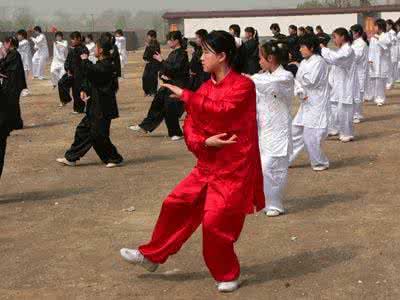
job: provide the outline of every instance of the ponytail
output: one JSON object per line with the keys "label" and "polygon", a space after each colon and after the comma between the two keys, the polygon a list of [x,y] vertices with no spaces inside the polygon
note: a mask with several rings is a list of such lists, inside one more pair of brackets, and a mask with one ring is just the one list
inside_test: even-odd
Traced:
{"label": "ponytail", "polygon": [[180,45],[182,49],[186,50],[188,46],[188,39],[184,37],[183,36],[181,32],[182,31],[171,31],[173,32],[169,32],[167,36],[167,40],[178,40]]}
{"label": "ponytail", "polygon": [[277,42],[278,41],[271,41],[264,43],[261,47],[261,52],[263,57],[266,58],[271,55],[272,56],[274,56],[277,60],[278,64],[285,65],[289,64],[289,52],[288,48],[285,44]]}
{"label": "ponytail", "polygon": [[339,36],[344,37],[345,41],[351,44],[352,44],[353,40],[351,35],[350,34],[348,30],[342,27],[335,29],[333,33],[339,35]]}

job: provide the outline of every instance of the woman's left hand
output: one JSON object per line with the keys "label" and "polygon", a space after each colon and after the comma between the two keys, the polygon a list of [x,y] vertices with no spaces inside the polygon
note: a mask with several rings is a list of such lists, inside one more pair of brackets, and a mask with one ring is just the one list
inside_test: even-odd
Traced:
{"label": "woman's left hand", "polygon": [[172,93],[171,97],[177,98],[180,99],[182,97],[183,93],[183,89],[179,87],[169,84],[163,83],[165,84],[161,84],[161,86],[166,88],[170,90]]}
{"label": "woman's left hand", "polygon": [[162,62],[163,59],[162,58],[161,54],[157,52],[153,55],[153,59],[158,60],[156,61]]}

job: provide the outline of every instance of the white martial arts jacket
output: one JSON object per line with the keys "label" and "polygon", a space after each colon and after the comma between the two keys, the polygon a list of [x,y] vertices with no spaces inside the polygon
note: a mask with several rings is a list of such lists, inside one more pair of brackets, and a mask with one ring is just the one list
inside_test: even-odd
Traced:
{"label": "white martial arts jacket", "polygon": [[242,46],[243,42],[241,38],[239,37],[234,37],[235,41],[235,44],[237,48],[240,48]]}
{"label": "white martial arts jacket", "polygon": [[52,64],[51,68],[64,68],[64,64],[66,60],[68,53],[68,42],[65,40],[61,41],[54,41],[53,56]]}
{"label": "white martial arts jacket", "polygon": [[388,33],[381,33],[380,35],[376,35],[372,37],[370,41],[369,54],[369,76],[372,78],[389,78],[389,74],[391,73],[391,57],[390,48],[391,42]]}
{"label": "white martial arts jacket", "polygon": [[85,45],[89,52],[89,61],[91,61],[94,65],[97,61],[97,58],[95,56],[95,50],[96,44],[93,42],[91,42]]}
{"label": "white martial arts jacket", "polygon": [[254,82],[256,87],[257,103],[257,118],[259,138],[259,143],[261,156],[271,157],[284,157],[291,154],[293,150],[292,143],[292,136],[291,132],[292,120],[290,112],[294,89],[294,79],[292,74],[281,66],[272,73],[267,72],[260,74],[256,74],[251,77]]}
{"label": "white martial arts jacket", "polygon": [[322,56],[328,64],[332,65],[330,79],[332,91],[331,92],[331,101],[346,104],[353,104],[359,93],[359,84],[357,74],[357,69],[355,55],[354,51],[348,42],[339,49],[335,50],[327,48],[322,48]]}
{"label": "white martial arts jacket", "polygon": [[397,63],[398,61],[398,46],[397,33],[392,29],[387,33],[391,42],[390,50],[391,58],[391,62],[393,63]]}
{"label": "white martial arts jacket", "polygon": [[18,51],[20,53],[24,68],[25,71],[30,71],[32,68],[32,53],[30,44],[28,40],[26,39],[24,39],[20,41],[19,40]]}
{"label": "white martial arts jacket", "polygon": [[40,57],[47,58],[49,57],[49,52],[46,36],[42,33],[37,36],[38,37],[33,37],[31,38],[34,43],[34,49],[36,50],[35,55],[39,55]]}
{"label": "white martial arts jacket", "polygon": [[[362,37],[361,37],[353,41],[352,47],[355,53],[356,64],[357,68],[357,74],[359,82],[359,91],[362,93],[366,92],[365,91],[366,83],[368,71],[369,65],[368,67],[369,49],[367,44]],[[359,93],[357,98],[354,100],[358,103],[359,103],[364,99],[361,99],[361,94]]]}
{"label": "white martial arts jacket", "polygon": [[120,55],[121,65],[122,67],[126,65],[128,62],[128,53],[126,47],[126,38],[123,36],[119,36],[121,37],[115,37],[116,43],[115,43],[118,48],[119,53]]}
{"label": "white martial arts jacket", "polygon": [[328,82],[329,70],[329,66],[321,56],[314,54],[310,58],[302,60],[297,73],[295,83],[295,95],[299,96],[301,103],[298,112],[293,121],[293,125],[302,126],[309,128],[320,128],[325,129],[328,127],[328,123],[330,110],[330,87]]}

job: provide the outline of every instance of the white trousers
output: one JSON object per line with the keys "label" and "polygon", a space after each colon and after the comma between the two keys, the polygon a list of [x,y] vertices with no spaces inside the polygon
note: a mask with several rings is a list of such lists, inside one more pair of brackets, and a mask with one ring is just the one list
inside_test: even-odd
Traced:
{"label": "white trousers", "polygon": [[51,71],[50,69],[51,75],[51,79],[53,86],[57,86],[59,81],[63,76],[66,72],[64,68],[64,66],[60,65],[52,64],[51,67]]}
{"label": "white trousers", "polygon": [[289,163],[289,156],[281,157],[273,157],[263,155],[261,158],[264,181],[264,192],[266,200],[266,210],[277,210],[282,213],[284,212],[283,201],[282,202],[283,194],[284,190],[287,184]]}
{"label": "white trousers", "polygon": [[360,92],[360,96],[361,102],[359,103],[354,103],[354,118],[361,119],[363,118],[362,110],[363,106],[364,92]]}
{"label": "white trousers", "polygon": [[370,78],[371,90],[370,90],[372,98],[375,102],[376,103],[385,103],[386,99],[385,92],[385,87],[387,80],[386,78]]}
{"label": "white trousers", "polygon": [[353,126],[354,104],[346,104],[338,102],[331,102],[331,111],[329,123],[329,133],[335,134],[339,133],[340,136],[345,137],[353,137]]}
{"label": "white trousers", "polygon": [[36,78],[44,78],[45,68],[47,60],[47,57],[41,55],[36,52],[33,57],[32,60],[32,69],[33,77]]}
{"label": "white trousers", "polygon": [[322,144],[325,140],[328,134],[328,130],[324,128],[311,128],[300,126],[293,125],[292,129],[293,143],[293,153],[290,157],[289,162],[291,165],[305,147],[308,153],[311,164],[312,167],[321,166],[329,166],[329,161],[328,159],[322,150]]}
{"label": "white trousers", "polygon": [[389,73],[389,77],[386,84],[387,88],[391,88],[394,83],[395,82],[398,75],[397,76],[398,68],[398,64],[396,63],[392,63],[391,67],[390,67],[391,69]]}

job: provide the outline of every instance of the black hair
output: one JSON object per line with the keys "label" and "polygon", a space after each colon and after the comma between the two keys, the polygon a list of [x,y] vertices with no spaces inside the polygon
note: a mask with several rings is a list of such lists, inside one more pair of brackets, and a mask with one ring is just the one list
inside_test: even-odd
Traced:
{"label": "black hair", "polygon": [[103,32],[100,37],[100,39],[103,39],[104,38],[109,40],[114,47],[115,43],[115,37],[109,32]]}
{"label": "black hair", "polygon": [[316,36],[308,34],[303,37],[302,36],[299,40],[299,46],[305,46],[315,54],[320,54],[321,52],[319,39]]}
{"label": "black hair", "polygon": [[64,38],[64,36],[62,32],[61,31],[57,31],[55,34],[55,37],[60,36],[62,38]]}
{"label": "black hair", "polygon": [[[369,43],[367,35],[363,28],[364,27],[359,24],[354,24],[356,25],[351,26],[350,30],[352,34],[353,32],[359,34],[367,44],[368,46],[369,44]],[[353,38],[354,40],[354,37]]]}
{"label": "black hair", "polygon": [[273,23],[272,25],[271,23],[270,30],[274,30],[278,32],[280,32],[280,28],[279,24],[275,23]]}
{"label": "black hair", "polygon": [[26,30],[22,29],[18,31],[17,34],[17,35],[21,35],[24,39],[27,39],[28,35]]}
{"label": "black hair", "polygon": [[93,35],[91,34],[87,34],[86,37],[87,38],[91,40],[92,42],[93,40]]}
{"label": "black hair", "polygon": [[278,43],[277,41],[268,41],[261,46],[261,51],[262,55],[266,60],[269,55],[274,56],[277,60],[278,64],[284,65],[288,64],[289,60],[289,53],[288,49],[286,45],[282,43]]}
{"label": "black hair", "polygon": [[113,46],[111,41],[110,40],[107,36],[104,35],[100,37],[101,38],[97,40],[96,45],[103,50],[103,56],[107,57],[111,57],[111,51],[113,50]]}
{"label": "black hair", "polygon": [[305,32],[305,28],[303,26],[299,26],[301,27],[298,27],[298,31],[300,31]]}
{"label": "black hair", "polygon": [[205,40],[207,38],[208,32],[208,31],[204,29],[200,29],[196,31],[195,34],[200,37],[201,40]]}
{"label": "black hair", "polygon": [[119,34],[121,36],[125,35],[124,34],[122,30],[121,29],[117,29],[115,32],[115,34]]}
{"label": "black hair", "polygon": [[72,32],[70,35],[70,39],[73,40],[77,40],[75,39],[79,40],[82,40],[82,36],[80,32],[76,31]]}
{"label": "black hair", "polygon": [[377,19],[379,20],[376,20],[374,24],[383,32],[386,32],[387,30],[386,25],[386,21],[382,19]]}
{"label": "black hair", "polygon": [[324,31],[323,30],[322,28],[321,25],[317,25],[316,28],[316,30]]}
{"label": "black hair", "polygon": [[297,26],[292,24],[292,25],[289,26],[289,28],[297,32],[298,29]]}
{"label": "black hair", "polygon": [[35,26],[34,29],[34,31],[36,31],[40,33],[42,33],[42,30],[40,26]]}
{"label": "black hair", "polygon": [[12,36],[9,36],[7,37],[3,40],[5,44],[6,43],[10,43],[13,48],[17,49],[19,44],[19,42],[16,37]]}
{"label": "black hair", "polygon": [[352,37],[347,29],[343,28],[344,27],[340,27],[336,29],[335,29],[333,33],[342,37],[344,37],[345,41],[349,43],[351,43],[353,42]]}
{"label": "black hair", "polygon": [[154,39],[158,38],[157,37],[157,32],[154,30],[150,30],[147,32],[147,36],[149,36]]}
{"label": "black hair", "polygon": [[230,31],[231,29],[234,33],[235,37],[240,37],[241,31],[241,30],[240,26],[236,24],[232,24],[229,28]]}
{"label": "black hair", "polygon": [[259,38],[257,30],[252,27],[246,27],[245,30],[245,32],[250,33],[256,41],[259,41]]}
{"label": "black hair", "polygon": [[203,48],[208,50],[215,54],[225,53],[226,57],[227,63],[233,70],[239,71],[241,67],[238,52],[235,41],[234,37],[229,33],[225,31],[217,31],[215,30],[208,34],[207,38],[202,44]]}
{"label": "black hair", "polygon": [[305,29],[305,31],[311,34],[314,34],[314,28],[311,26],[306,26]]}
{"label": "black hair", "polygon": [[187,49],[188,44],[188,40],[185,38],[183,36],[181,32],[182,31],[171,31],[173,32],[169,32],[167,36],[167,40],[178,40],[182,49]]}

